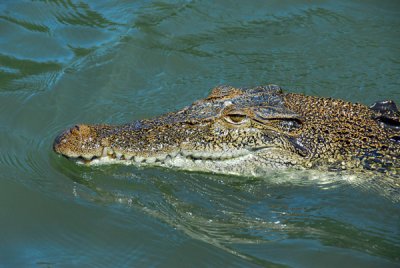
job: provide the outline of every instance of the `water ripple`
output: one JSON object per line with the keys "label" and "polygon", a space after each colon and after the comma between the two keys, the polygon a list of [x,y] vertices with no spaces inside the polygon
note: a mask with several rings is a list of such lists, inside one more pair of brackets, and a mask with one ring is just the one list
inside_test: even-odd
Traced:
{"label": "water ripple", "polygon": [[8,16],[0,15],[0,19],[3,19],[16,24],[25,28],[28,30],[33,31],[48,33],[50,30],[47,26],[31,22],[22,20],[17,20],[19,19],[13,18]]}
{"label": "water ripple", "polygon": [[[132,11],[138,4],[127,4],[123,1],[111,6],[107,3],[99,4],[89,4],[81,2],[76,3],[71,1],[56,1],[42,2],[37,1],[24,5],[17,3],[6,5],[0,14],[0,24],[3,30],[3,34],[0,38],[1,47],[0,52],[0,82],[2,82],[1,92],[10,91],[29,91],[36,92],[51,89],[66,69],[70,69],[89,55],[95,55],[96,51],[105,46],[114,46],[128,32],[130,27],[127,23],[135,16]],[[114,16],[113,10],[119,10],[121,13],[119,18]],[[18,45],[13,44],[25,44],[23,49]],[[120,22],[121,17],[125,19],[125,23]],[[45,8],[48,12],[42,12]],[[47,44],[44,48],[42,44]]]}
{"label": "water ripple", "polygon": [[55,14],[56,20],[62,24],[73,25],[80,25],[93,27],[98,28],[105,28],[113,26],[119,26],[120,24],[107,19],[101,13],[97,12],[91,8],[88,4],[80,2],[79,4],[74,4],[73,2],[67,1],[68,6],[65,4],[62,13],[58,12]]}
{"label": "water ripple", "polygon": [[[323,180],[319,183],[315,177],[308,181],[293,181],[290,176],[286,181],[280,180],[274,183],[273,177],[263,180],[254,180],[247,181],[242,178],[210,177],[188,173],[184,176],[170,172],[159,178],[153,175],[158,170],[137,170],[133,177],[126,167],[112,167],[99,170],[85,170],[75,181],[97,193],[94,199],[90,198],[91,202],[99,202],[103,204],[119,204],[142,211],[165,222],[195,239],[203,241],[245,259],[252,258],[257,261],[263,260],[242,252],[239,245],[260,244],[289,239],[310,239],[318,241],[326,246],[343,247],[396,260],[396,253],[400,248],[397,238],[392,239],[394,229],[382,231],[376,228],[371,232],[369,226],[377,227],[377,223],[373,218],[369,224],[366,220],[361,224],[356,217],[367,217],[369,208],[363,216],[347,214],[348,207],[346,199],[353,199],[355,188],[345,181],[332,182],[333,175],[328,179],[330,183]],[[360,197],[355,200],[363,200],[362,196],[372,193],[357,192]],[[368,241],[374,241],[374,247],[369,246]],[[332,241],[332,232],[337,234]],[[303,180],[309,176],[304,173]],[[376,202],[371,199],[370,206]],[[336,206],[336,210],[332,210],[332,205]],[[360,209],[359,204],[353,206]],[[252,181],[254,186],[249,187]]]}
{"label": "water ripple", "polygon": [[[163,169],[116,166],[90,168],[78,165],[52,152],[52,142],[58,133],[73,124],[81,122],[121,123],[174,110],[206,95],[209,88],[221,83],[246,86],[271,82],[280,84],[292,91],[365,102],[375,99],[398,96],[398,12],[384,7],[388,4],[338,2],[306,3],[302,1],[274,2],[257,1],[239,6],[228,1],[142,1],[138,3],[120,0],[106,2],[54,0],[24,2],[12,1],[0,4],[0,141],[1,198],[7,198],[0,212],[6,241],[0,251],[2,262],[4,256],[22,266],[121,266],[191,266],[194,262],[209,267],[222,262],[228,266],[273,266],[277,263],[292,266],[332,265],[341,266],[393,265],[399,262],[400,241],[399,216],[400,196],[398,182],[368,173],[360,177],[347,173],[289,172],[272,172],[261,178],[234,177],[184,172]],[[9,182],[20,185],[10,192],[4,186]]]}

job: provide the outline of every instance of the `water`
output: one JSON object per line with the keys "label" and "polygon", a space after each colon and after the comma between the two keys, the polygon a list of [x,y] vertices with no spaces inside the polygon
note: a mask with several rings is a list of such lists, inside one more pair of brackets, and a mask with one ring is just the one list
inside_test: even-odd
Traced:
{"label": "water", "polygon": [[152,168],[117,166],[90,167],[79,166],[54,154],[51,148],[54,137],[62,130],[76,123],[123,123],[178,109],[208,94],[210,87],[221,84],[247,86],[274,83],[294,92],[338,98],[369,104],[377,100],[392,99],[400,103],[400,4],[394,1],[268,1],[239,2],[235,1],[48,1],[1,1],[0,9],[0,267],[149,267],[227,266],[232,267],[400,267],[400,203],[395,188],[391,194],[356,179],[339,174],[293,173],[273,173],[263,178],[235,177]]}

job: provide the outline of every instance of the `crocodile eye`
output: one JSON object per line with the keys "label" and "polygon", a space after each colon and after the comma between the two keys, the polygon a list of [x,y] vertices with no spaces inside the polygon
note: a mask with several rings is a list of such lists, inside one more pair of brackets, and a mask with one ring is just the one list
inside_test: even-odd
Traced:
{"label": "crocodile eye", "polygon": [[226,121],[232,124],[237,124],[235,125],[242,124],[248,121],[248,119],[246,115],[238,114],[229,114],[231,115],[227,115],[225,118]]}

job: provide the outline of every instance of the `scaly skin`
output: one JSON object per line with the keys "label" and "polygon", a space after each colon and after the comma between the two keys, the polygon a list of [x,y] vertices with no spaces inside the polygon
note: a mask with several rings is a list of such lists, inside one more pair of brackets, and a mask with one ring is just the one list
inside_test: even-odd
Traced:
{"label": "scaly skin", "polygon": [[370,108],[366,106],[328,98],[322,98],[282,92],[278,86],[270,85],[246,89],[241,89],[225,86],[216,87],[208,97],[178,111],[147,120],[142,120],[120,126],[98,125],[77,125],[59,135],[54,142],[54,151],[69,158],[76,158],[87,164],[121,163],[130,164],[149,164],[193,170],[246,175],[260,175],[272,169],[289,168],[349,169],[360,170],[365,169],[374,170],[395,176],[400,167],[400,115],[394,103],[390,101],[376,103]]}

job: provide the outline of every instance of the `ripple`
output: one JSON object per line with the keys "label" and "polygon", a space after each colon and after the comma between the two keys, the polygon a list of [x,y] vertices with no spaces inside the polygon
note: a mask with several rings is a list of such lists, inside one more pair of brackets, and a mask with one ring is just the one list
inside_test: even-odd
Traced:
{"label": "ripple", "polygon": [[[51,145],[55,136],[69,125],[79,122],[124,122],[176,109],[204,96],[210,88],[220,83],[244,86],[273,82],[298,92],[338,97],[366,102],[373,98],[398,95],[396,47],[398,43],[396,11],[387,8],[351,3],[255,3],[238,6],[229,3],[184,1],[166,3],[147,1],[132,4],[126,1],[84,2],[56,0],[1,4],[0,24],[3,33],[0,37],[0,125],[2,188],[9,198],[0,212],[7,210],[2,222],[7,230],[7,246],[1,255],[31,266],[69,266],[73,264],[91,266],[180,266],[196,263],[213,266],[217,263],[240,266],[302,265],[306,267],[331,263],[342,265],[341,260],[361,266],[397,264],[400,249],[399,216],[400,203],[398,182],[384,176],[364,174],[305,172],[273,172],[262,178],[235,177],[174,171],[165,169],[116,166],[88,168],[53,154]],[[8,193],[7,181],[24,187]]]}
{"label": "ripple", "polygon": [[3,19],[16,24],[25,28],[31,31],[43,32],[46,33],[50,31],[50,30],[47,26],[30,22],[22,20],[20,20],[7,16],[1,16],[0,14],[0,19]]}
{"label": "ripple", "polygon": [[[321,242],[324,246],[343,247],[395,259],[398,239],[392,239],[394,229],[388,229],[388,222],[382,223],[382,229],[378,231],[376,219],[367,220],[370,210],[374,211],[374,204],[383,202],[380,197],[376,196],[368,202],[365,213],[354,215],[348,214],[348,210],[352,211],[357,208],[361,211],[360,202],[372,192],[364,193],[349,185],[347,181],[340,183],[323,181],[320,185],[314,177],[305,183],[276,181],[272,179],[249,180],[222,176],[207,176],[190,173],[181,174],[159,169],[141,169],[133,168],[135,176],[131,174],[132,168],[126,167],[110,167],[103,169],[86,169],[75,181],[97,193],[96,198],[89,200],[113,207],[115,203],[140,211],[162,221],[193,238],[207,243],[247,260],[259,262],[264,260],[241,251],[241,245],[260,244],[282,241],[289,238],[310,239]],[[367,241],[374,241],[374,247],[370,247]],[[332,241],[332,233],[337,233],[336,238]],[[353,206],[349,206],[347,202],[354,202]],[[375,226],[374,232],[368,226]],[[396,221],[392,216],[390,222]],[[359,218],[365,218],[361,223]]]}
{"label": "ripple", "polygon": [[62,69],[62,66],[59,64],[51,62],[44,62],[42,63],[34,61],[28,60],[23,60],[0,54],[0,60],[3,66],[2,65],[3,70],[13,70],[11,71],[3,72],[2,79],[1,78],[2,85],[2,89],[1,91],[6,89],[11,90],[16,90],[25,88],[22,81],[28,78],[33,80],[34,82],[39,81],[38,76],[42,75],[46,79],[39,88],[44,88],[48,86],[54,78],[58,72]]}
{"label": "ripple", "polygon": [[109,20],[104,17],[99,13],[90,9],[88,5],[82,3],[78,6],[74,5],[70,2],[72,5],[71,7],[73,12],[65,11],[64,10],[63,14],[56,14],[55,16],[58,22],[62,24],[71,25],[77,25],[104,28],[121,25],[120,24],[113,22]]}
{"label": "ripple", "polygon": [[[1,49],[0,54],[2,81],[1,91],[27,91],[36,92],[51,89],[64,73],[66,69],[70,69],[84,58],[95,54],[101,47],[117,45],[129,30],[130,26],[126,23],[135,16],[132,11],[138,4],[128,4],[122,1],[113,5],[107,4],[96,4],[76,3],[69,1],[43,2],[35,1],[24,5],[17,3],[12,3],[5,5],[5,9],[0,13],[0,24],[3,30],[3,34],[0,38]],[[114,16],[114,10],[120,10],[120,18]],[[120,22],[121,17],[125,19],[125,23]],[[14,44],[25,44],[23,47]]]}

